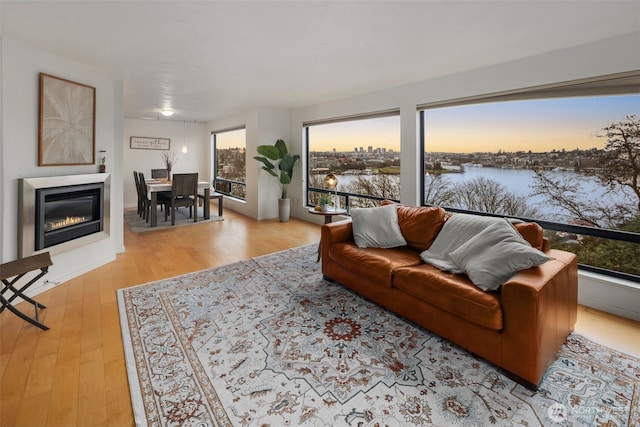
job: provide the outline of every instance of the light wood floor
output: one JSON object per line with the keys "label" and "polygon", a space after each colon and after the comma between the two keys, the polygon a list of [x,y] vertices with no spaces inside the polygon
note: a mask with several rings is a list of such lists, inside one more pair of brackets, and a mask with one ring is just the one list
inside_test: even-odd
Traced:
{"label": "light wood floor", "polygon": [[[126,253],[119,255],[115,261],[38,295],[36,299],[49,307],[42,312],[45,323],[52,329],[43,331],[21,320],[6,310],[0,316],[0,426],[134,426],[125,366],[115,289],[131,286],[306,244],[318,242],[319,226],[295,219],[283,224],[273,220],[257,222],[226,209],[224,221],[146,233],[130,233],[125,224]],[[621,318],[581,306],[576,330],[603,343],[630,353],[640,355],[640,323]]]}

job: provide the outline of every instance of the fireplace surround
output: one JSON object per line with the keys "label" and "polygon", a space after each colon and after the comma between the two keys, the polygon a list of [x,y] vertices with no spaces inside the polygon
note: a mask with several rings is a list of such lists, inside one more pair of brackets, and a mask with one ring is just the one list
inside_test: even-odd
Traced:
{"label": "fireplace surround", "polygon": [[109,236],[110,175],[105,173],[31,178],[20,179],[19,228],[19,256],[24,257],[47,250],[54,254],[76,249]]}

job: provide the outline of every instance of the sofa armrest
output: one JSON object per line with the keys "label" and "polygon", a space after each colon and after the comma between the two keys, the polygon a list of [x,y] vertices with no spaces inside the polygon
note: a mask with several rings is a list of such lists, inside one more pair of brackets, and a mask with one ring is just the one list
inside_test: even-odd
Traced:
{"label": "sofa armrest", "polygon": [[577,256],[566,251],[550,250],[546,254],[554,258],[539,266],[519,272],[503,285],[501,292],[503,313],[503,325],[502,366],[509,371],[522,373],[521,376],[532,384],[537,385],[545,371],[553,361],[560,347],[573,330],[577,315],[577,300],[578,278]]}
{"label": "sofa armrest", "polygon": [[325,258],[328,256],[328,250],[331,244],[347,242],[354,242],[351,218],[345,220],[322,225],[321,232],[321,245],[322,257]]}
{"label": "sofa armrest", "polygon": [[348,219],[340,221],[322,225],[321,236],[322,241],[328,244],[344,242],[352,242],[354,241],[352,225],[351,219]]}

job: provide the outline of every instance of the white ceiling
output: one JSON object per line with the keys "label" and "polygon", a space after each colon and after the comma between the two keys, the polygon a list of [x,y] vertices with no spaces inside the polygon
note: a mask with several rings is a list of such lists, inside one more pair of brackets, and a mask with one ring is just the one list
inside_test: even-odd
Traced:
{"label": "white ceiling", "polygon": [[205,121],[259,106],[293,108],[375,91],[583,44],[640,30],[640,1],[240,1],[22,1],[1,0],[0,5],[2,35],[104,70],[124,80],[124,109],[126,117],[157,118],[161,108],[170,107],[177,111],[172,119]]}

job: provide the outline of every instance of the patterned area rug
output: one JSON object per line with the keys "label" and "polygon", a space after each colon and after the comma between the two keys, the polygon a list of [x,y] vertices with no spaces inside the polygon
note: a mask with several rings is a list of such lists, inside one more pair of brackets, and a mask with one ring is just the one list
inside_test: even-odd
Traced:
{"label": "patterned area rug", "polygon": [[494,366],[336,284],[322,280],[315,244],[118,291],[118,297],[132,399],[137,425],[174,426],[373,426],[454,425],[469,426],[504,425],[639,426],[640,360],[617,352],[577,335],[571,335],[535,393],[513,382]]}
{"label": "patterned area rug", "polygon": [[217,214],[217,208],[211,210],[210,219],[206,220],[204,218],[203,207],[198,207],[198,221],[194,223],[193,218],[189,218],[189,212],[188,208],[179,208],[176,212],[176,221],[175,226],[172,227],[170,215],[167,221],[164,221],[164,212],[159,210],[158,211],[158,220],[157,227],[153,227],[138,215],[136,209],[130,209],[125,211],[124,216],[125,221],[129,228],[133,232],[143,232],[156,231],[174,227],[188,226],[217,221],[223,221],[223,217],[220,217],[213,214],[214,210]]}

